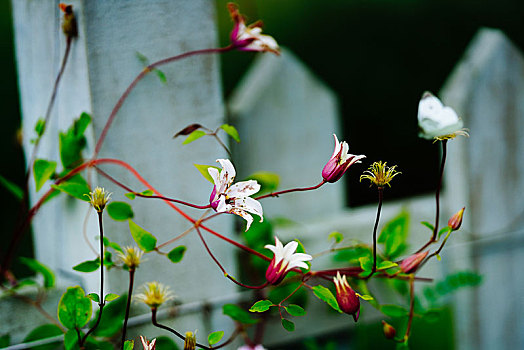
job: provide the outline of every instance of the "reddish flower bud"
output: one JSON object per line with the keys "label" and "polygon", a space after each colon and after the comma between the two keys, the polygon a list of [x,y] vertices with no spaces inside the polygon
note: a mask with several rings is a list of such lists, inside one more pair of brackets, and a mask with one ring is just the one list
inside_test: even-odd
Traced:
{"label": "reddish flower bud", "polygon": [[387,339],[394,339],[394,338],[396,335],[396,329],[385,321],[382,321],[383,326],[383,330],[384,334]]}
{"label": "reddish flower bud", "polygon": [[448,226],[454,231],[459,229],[461,227],[463,216],[464,210],[465,212],[465,207],[463,207],[463,208],[451,217],[448,222]]}
{"label": "reddish flower bud", "polygon": [[348,283],[345,275],[341,275],[337,270],[337,276],[333,279],[336,287],[336,298],[340,308],[342,311],[353,316],[356,323],[359,317],[360,301],[357,295]]}
{"label": "reddish flower bud", "polygon": [[400,268],[403,272],[407,274],[415,272],[418,267],[420,264],[426,257],[428,255],[429,251],[425,251],[427,252],[422,252],[414,254],[404,259],[400,264]]}

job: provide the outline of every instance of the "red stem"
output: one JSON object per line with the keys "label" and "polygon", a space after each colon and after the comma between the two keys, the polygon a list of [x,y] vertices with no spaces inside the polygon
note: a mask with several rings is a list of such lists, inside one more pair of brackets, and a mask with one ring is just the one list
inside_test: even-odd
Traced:
{"label": "red stem", "polygon": [[326,181],[322,180],[319,184],[311,187],[297,188],[274,192],[254,198],[254,199],[258,200],[263,199],[269,197],[277,197],[282,194],[293,192],[304,191],[314,190],[317,189],[326,183]]}

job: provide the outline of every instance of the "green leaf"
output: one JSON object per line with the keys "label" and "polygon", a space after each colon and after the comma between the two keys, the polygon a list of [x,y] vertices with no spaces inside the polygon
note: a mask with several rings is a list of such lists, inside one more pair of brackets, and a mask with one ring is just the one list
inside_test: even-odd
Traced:
{"label": "green leaf", "polygon": [[136,198],[136,194],[131,192],[130,193],[126,193],[125,196],[131,200],[134,200]]}
{"label": "green leaf", "polygon": [[223,338],[224,334],[224,332],[222,331],[215,331],[217,332],[213,332],[208,335],[208,342],[210,346],[211,346],[217,343]]}
{"label": "green leaf", "polygon": [[342,314],[342,310],[341,310],[335,297],[329,289],[321,285],[316,285],[318,286],[312,287],[315,296],[316,296],[320,299],[325,302],[334,309]]}
{"label": "green leaf", "polygon": [[48,179],[49,180],[54,173],[57,166],[57,163],[53,161],[49,161],[44,159],[36,159],[33,165],[33,172],[35,183],[37,193]]}
{"label": "green leaf", "polygon": [[145,252],[149,252],[155,249],[157,239],[153,235],[137,225],[131,220],[129,220],[129,226],[131,234],[133,238],[139,247]]}
{"label": "green leaf", "polygon": [[[98,337],[111,337],[117,333],[121,331],[123,324],[125,314],[125,310],[127,302],[127,294],[124,294],[119,298],[112,302],[107,304],[104,308],[99,326],[95,330],[92,334]],[[89,325],[89,327],[93,327],[98,317],[99,311],[98,309],[96,313]]]}
{"label": "green leaf", "polygon": [[69,287],[65,293],[61,297],[58,307],[58,317],[63,326],[69,329],[81,328],[85,326],[90,319],[92,314],[91,299],[86,296],[82,288],[78,286],[74,287]]}
{"label": "green leaf", "polygon": [[182,260],[187,248],[184,246],[178,246],[171,250],[167,255],[167,256],[173,263],[177,263],[181,261]]}
{"label": "green leaf", "polygon": [[232,318],[234,320],[239,322],[243,324],[253,324],[258,322],[260,320],[252,318],[250,314],[242,309],[238,306],[234,304],[225,304],[223,307],[223,314],[228,316]]}
{"label": "green leaf", "polygon": [[157,76],[163,84],[167,84],[167,79],[165,73],[159,69],[155,68],[154,70]]}
{"label": "green leaf", "polygon": [[423,313],[422,318],[427,322],[434,323],[439,321],[441,317],[442,309],[430,309]]}
{"label": "green leaf", "polygon": [[385,304],[387,305],[381,305],[380,310],[381,312],[387,316],[395,318],[398,317],[403,317],[408,315],[409,311],[402,307],[397,305],[389,304]]}
{"label": "green leaf", "polygon": [[25,265],[36,273],[40,273],[43,277],[44,281],[44,288],[50,288],[54,287],[55,283],[55,278],[54,274],[50,268],[45,265],[34,259],[24,257],[20,257],[19,259],[21,263]]}
{"label": "green leaf", "polygon": [[0,175],[0,184],[4,187],[19,200],[22,200],[24,193],[24,192],[19,186]]}
{"label": "green leaf", "polygon": [[120,245],[115,242],[109,242],[107,245],[107,246],[112,248],[116,251],[123,253],[123,250]]}
{"label": "green leaf", "polygon": [[286,307],[285,308],[288,313],[293,316],[302,316],[306,315],[306,312],[301,306],[293,304],[291,304]]}
{"label": "green leaf", "polygon": [[178,350],[179,348],[177,345],[173,340],[168,337],[164,336],[159,336],[161,337],[156,337],[155,349],[158,350]]}
{"label": "green leaf", "polygon": [[139,193],[142,195],[145,196],[153,196],[155,194],[153,190],[148,189],[146,190],[145,190]]}
{"label": "green leaf", "polygon": [[112,219],[119,221],[124,221],[128,219],[134,218],[134,214],[132,208],[128,203],[115,201],[117,202],[112,202],[108,204],[106,208],[107,212]]}
{"label": "green leaf", "polygon": [[100,258],[95,258],[97,259],[85,261],[73,267],[73,270],[81,272],[88,273],[96,271],[100,266]]}
{"label": "green leaf", "polygon": [[452,229],[448,226],[447,226],[443,228],[438,232],[437,238],[438,236],[438,240],[443,234],[447,234],[447,233],[452,231]]}
{"label": "green leaf", "polygon": [[46,123],[44,118],[39,118],[36,123],[34,129],[34,130],[36,133],[38,138],[40,138],[43,134],[45,130],[45,125]]}
{"label": "green leaf", "polygon": [[279,183],[280,178],[278,174],[270,172],[256,172],[244,179],[247,180],[255,180],[261,185],[261,189],[257,194],[257,196],[265,193],[269,193],[278,189]]}
{"label": "green leaf", "polygon": [[10,336],[9,334],[5,334],[1,336],[0,337],[0,348],[8,347],[10,344]]}
{"label": "green leaf", "polygon": [[359,259],[363,257],[370,259],[372,259],[372,251],[370,247],[360,245],[356,245],[340,251],[334,256],[334,260],[340,262],[347,262],[351,264],[360,264]]}
{"label": "green leaf", "polygon": [[110,302],[115,300],[119,298],[120,296],[116,294],[112,293],[108,293],[107,295],[106,293],[105,300],[106,302]]}
{"label": "green leaf", "polygon": [[65,181],[64,181],[57,185],[51,185],[51,187],[58,190],[66,193],[71,196],[84,201],[88,202],[90,201],[89,196],[90,190],[88,185],[84,178],[81,175],[77,174]]}
{"label": "green leaf", "polygon": [[269,310],[270,307],[273,306],[273,302],[270,300],[260,300],[253,304],[249,310],[251,312],[264,312],[268,310]]}
{"label": "green leaf", "polygon": [[[53,324],[46,324],[39,326],[32,330],[23,340],[24,343],[31,342],[43,339],[54,337],[63,334],[62,330],[57,325]],[[56,349],[57,345],[56,342],[48,344],[34,347],[31,348],[31,350],[51,350]]]}
{"label": "green leaf", "polygon": [[367,257],[360,257],[359,260],[360,266],[364,272],[366,272],[371,271],[373,267],[373,260]]}
{"label": "green leaf", "polygon": [[72,126],[65,132],[60,132],[59,137],[59,148],[61,161],[64,169],[71,169],[81,164],[83,160],[81,153],[87,143],[84,133],[86,129],[91,121],[90,115],[86,113],[82,113],[79,118],[75,120]]}
{"label": "green leaf", "polygon": [[99,295],[96,293],[89,293],[87,296],[88,298],[97,303],[101,302],[100,301]]}
{"label": "green leaf", "polygon": [[401,254],[406,247],[406,241],[409,230],[409,215],[407,211],[402,211],[398,216],[394,218],[386,224],[381,233],[378,239],[378,243],[384,244],[384,252],[387,257],[389,257],[389,260],[393,260]]}
{"label": "green leaf", "polygon": [[388,269],[392,267],[398,266],[398,264],[390,261],[383,261],[379,263],[377,267],[377,270],[383,270]]}
{"label": "green leaf", "polygon": [[482,281],[482,276],[474,272],[470,271],[460,271],[449,275],[444,278],[444,280],[438,282],[432,287],[424,287],[424,294],[426,298],[430,303],[434,303],[436,301],[441,297],[455,292],[460,289],[468,287],[474,287],[480,285]]}
{"label": "green leaf", "polygon": [[188,144],[208,134],[204,131],[200,130],[196,130],[189,134],[183,142],[182,145]]}
{"label": "green leaf", "polygon": [[77,333],[75,329],[71,329],[66,332],[66,333],[64,337],[64,346],[66,350],[77,350],[79,349],[78,342],[78,337]]}
{"label": "green leaf", "polygon": [[281,321],[282,325],[286,331],[291,332],[295,330],[295,324],[291,321],[288,320],[284,318],[282,318]]}
{"label": "green leaf", "polygon": [[429,228],[431,231],[432,233],[434,230],[434,225],[433,225],[430,223],[426,221],[422,221],[424,222],[421,222],[421,224]]}
{"label": "green leaf", "polygon": [[343,234],[339,232],[335,231],[333,232],[331,232],[328,237],[328,240],[334,240],[336,244],[340,243],[344,238]]}
{"label": "green leaf", "polygon": [[134,341],[132,340],[126,340],[124,344],[124,350],[133,350],[134,346]]}
{"label": "green leaf", "polygon": [[207,180],[213,184],[214,184],[214,182],[211,176],[209,175],[208,168],[214,168],[220,171],[221,170],[219,167],[206,165],[194,164],[194,165],[204,177]]}
{"label": "green leaf", "polygon": [[231,125],[227,124],[224,124],[219,127],[223,130],[238,143],[240,143],[240,139],[239,134],[235,127]]}

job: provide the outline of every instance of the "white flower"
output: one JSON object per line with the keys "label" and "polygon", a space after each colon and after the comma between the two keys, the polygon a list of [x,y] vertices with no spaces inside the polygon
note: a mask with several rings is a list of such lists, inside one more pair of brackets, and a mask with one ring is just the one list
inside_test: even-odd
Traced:
{"label": "white flower", "polygon": [[279,47],[275,39],[271,36],[262,34],[262,22],[258,21],[248,26],[245,25],[244,17],[239,13],[237,5],[229,2],[228,7],[232,18],[235,23],[231,35],[231,42],[238,50],[245,51],[250,51],[271,52],[279,55]]}
{"label": "white flower", "polygon": [[419,136],[429,139],[444,137],[445,138],[451,138],[457,135],[468,135],[463,129],[463,122],[452,108],[447,106],[444,106],[439,99],[429,92],[425,92],[420,100],[418,110],[418,124],[421,131]]}
{"label": "white flower", "polygon": [[231,213],[242,217],[247,223],[246,232],[253,221],[251,213],[259,216],[262,223],[263,219],[263,210],[261,205],[257,200],[248,197],[260,191],[260,186],[255,179],[241,182],[233,183],[236,173],[235,169],[230,160],[226,159],[216,159],[223,166],[221,171],[214,168],[208,168],[208,172],[212,178],[215,185],[210,197],[210,204],[213,209],[218,212],[222,212]]}
{"label": "white flower", "polygon": [[312,256],[304,253],[295,253],[298,246],[298,242],[292,241],[283,246],[279,239],[275,236],[275,245],[265,245],[265,248],[270,250],[275,254],[266,272],[266,278],[269,283],[275,285],[281,282],[284,278],[288,271],[296,267],[308,269],[310,267],[304,262],[312,260]]}

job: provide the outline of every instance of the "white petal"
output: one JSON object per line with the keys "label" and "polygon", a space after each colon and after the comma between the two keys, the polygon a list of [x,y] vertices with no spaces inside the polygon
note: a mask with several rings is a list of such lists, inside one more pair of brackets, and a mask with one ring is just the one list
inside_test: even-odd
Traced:
{"label": "white petal", "polygon": [[219,173],[218,169],[211,167],[209,169],[208,167],[208,172],[211,177],[212,177],[214,183],[218,188],[219,182]]}
{"label": "white petal", "polygon": [[260,184],[258,184],[256,180],[249,180],[235,183],[228,189],[227,194],[230,197],[245,197],[250,196],[256,193],[260,190]]}
{"label": "white petal", "polygon": [[236,198],[234,202],[233,207],[241,209],[257,215],[261,218],[261,223],[263,220],[263,212],[262,207],[260,203],[254,199],[249,197],[243,197],[239,198]]}
{"label": "white petal", "polygon": [[305,262],[300,261],[293,263],[289,263],[288,267],[287,268],[288,270],[292,269],[296,267],[304,268],[305,269],[309,269],[309,267]]}
{"label": "white petal", "polygon": [[313,259],[311,255],[303,253],[296,253],[292,255],[290,259],[287,259],[291,262],[289,263],[293,263],[297,261],[309,261]]}
{"label": "white petal", "polygon": [[233,165],[229,159],[217,159],[217,163],[218,161],[220,163],[222,167],[222,171],[220,173],[220,178],[221,176],[220,182],[222,183],[226,183],[228,187],[232,184],[236,175],[236,173],[235,169]]}
{"label": "white petal", "polygon": [[289,260],[293,254],[296,250],[298,246],[298,242],[294,241],[290,241],[292,242],[287,243],[285,247],[283,249],[283,255],[286,260]]}
{"label": "white petal", "polygon": [[331,158],[335,157],[338,153],[340,149],[340,144],[336,135],[337,134],[333,134],[335,141],[335,146],[333,154]]}

